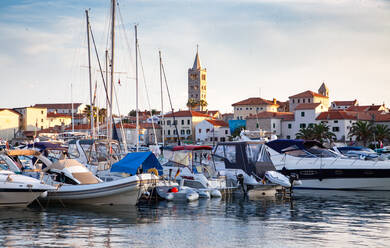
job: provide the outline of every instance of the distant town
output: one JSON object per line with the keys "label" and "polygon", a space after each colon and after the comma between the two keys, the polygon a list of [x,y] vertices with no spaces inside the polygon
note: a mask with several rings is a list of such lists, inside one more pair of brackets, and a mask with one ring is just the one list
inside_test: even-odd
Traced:
{"label": "distant town", "polygon": [[[269,137],[273,135],[283,139],[308,138],[314,138],[307,134],[309,130],[320,125],[326,128],[325,132],[329,132],[332,141],[349,142],[361,141],[366,142],[360,135],[350,131],[359,123],[368,123],[382,127],[388,131],[390,126],[390,116],[389,109],[383,104],[359,105],[358,99],[337,99],[336,94],[332,97],[336,100],[330,101],[330,91],[324,82],[316,92],[311,89],[297,89],[285,102],[277,99],[265,99],[258,97],[253,97],[234,103],[229,103],[233,108],[233,113],[222,113],[218,110],[208,110],[207,105],[207,70],[201,66],[200,57],[197,51],[193,66],[188,69],[188,93],[187,110],[173,111],[162,114],[156,109],[139,111],[139,140],[141,144],[146,145],[163,142],[174,143],[179,139],[186,143],[203,142],[207,143],[227,141],[238,135],[244,129],[260,136]],[[37,137],[55,139],[61,134],[75,132],[91,136],[90,112],[92,107],[84,103],[38,103],[30,106],[10,109],[4,108],[0,109],[0,138],[4,140],[13,141],[33,139]],[[118,130],[118,139],[125,137],[128,144],[135,144],[137,139],[136,128],[136,111],[132,110],[125,116],[114,116],[115,126]],[[94,119],[96,134],[102,136],[107,135],[107,110],[94,108]],[[378,138],[381,142],[386,140]]]}

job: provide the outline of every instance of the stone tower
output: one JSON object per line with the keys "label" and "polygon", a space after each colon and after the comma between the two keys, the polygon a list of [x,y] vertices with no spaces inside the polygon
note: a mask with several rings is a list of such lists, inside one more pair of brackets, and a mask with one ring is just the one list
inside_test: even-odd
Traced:
{"label": "stone tower", "polygon": [[326,86],[324,82],[323,82],[319,89],[318,88],[318,93],[324,96],[329,97],[329,90],[327,86]]}
{"label": "stone tower", "polygon": [[193,67],[188,69],[188,102],[192,101],[196,103],[196,106],[192,109],[199,111],[203,111],[208,107],[206,106],[202,106],[198,103],[204,102],[208,102],[206,101],[207,83],[206,78],[207,72],[205,68],[201,68],[200,59],[199,60],[198,48],[193,66]]}

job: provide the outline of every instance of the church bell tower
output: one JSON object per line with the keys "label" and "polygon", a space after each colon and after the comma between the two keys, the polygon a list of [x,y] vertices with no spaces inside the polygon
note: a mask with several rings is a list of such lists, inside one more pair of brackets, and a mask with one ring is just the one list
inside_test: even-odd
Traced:
{"label": "church bell tower", "polygon": [[201,111],[206,110],[207,106],[206,95],[207,89],[207,84],[206,77],[207,73],[206,69],[201,67],[199,56],[198,49],[197,47],[197,51],[194,62],[193,67],[188,69],[188,102],[189,108],[194,110]]}

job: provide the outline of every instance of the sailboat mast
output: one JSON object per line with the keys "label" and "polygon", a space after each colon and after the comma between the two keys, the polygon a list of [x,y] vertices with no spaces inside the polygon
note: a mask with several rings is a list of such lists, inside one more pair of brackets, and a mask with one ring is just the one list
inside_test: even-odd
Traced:
{"label": "sailboat mast", "polygon": [[[159,51],[159,55],[160,71],[160,85],[161,103],[161,122],[160,122],[162,127],[166,126],[163,124],[164,120],[164,116],[163,101],[163,89],[162,72],[162,62],[161,51]],[[162,144],[163,148],[165,144],[164,140],[165,140],[164,134],[165,130],[162,130]]]}
{"label": "sailboat mast", "polygon": [[94,112],[92,96],[92,84],[91,65],[90,46],[90,26],[89,19],[88,10],[85,10],[86,14],[87,30],[87,34],[88,52],[88,65],[89,77],[90,95],[90,116],[91,122],[90,120],[91,126],[91,135],[93,139],[94,137],[95,132],[94,129]]}
{"label": "sailboat mast", "polygon": [[136,135],[137,139],[136,144],[136,150],[138,153],[139,147],[139,117],[138,98],[138,46],[137,29],[137,25],[135,25],[135,47],[136,65]]}
{"label": "sailboat mast", "polygon": [[115,32],[115,14],[116,0],[112,0],[112,11],[111,30],[111,79],[110,96],[110,100],[111,104],[110,105],[110,114],[109,118],[110,122],[110,128],[108,131],[110,141],[112,138],[112,128],[115,123],[113,123],[112,113],[113,99],[114,76],[114,52],[115,38],[114,40]]}
{"label": "sailboat mast", "polygon": [[[109,114],[109,99],[106,98],[106,125],[107,135],[107,139],[109,139],[108,131],[112,129],[109,129],[109,119],[110,121]],[[108,50],[105,50],[105,63],[106,69],[105,67],[106,79],[106,85],[107,85],[109,81],[108,80]],[[106,87],[106,91],[107,89],[109,87]]]}
{"label": "sailboat mast", "polygon": [[72,114],[71,116],[72,120],[71,118],[72,124],[72,133],[74,133],[74,110],[73,95],[73,84],[71,83],[71,107],[72,108],[71,113]]}

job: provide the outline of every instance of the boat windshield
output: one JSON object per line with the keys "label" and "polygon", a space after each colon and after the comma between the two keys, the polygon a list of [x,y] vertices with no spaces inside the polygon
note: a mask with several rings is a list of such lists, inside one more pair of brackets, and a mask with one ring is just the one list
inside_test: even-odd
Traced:
{"label": "boat windshield", "polygon": [[[0,155],[0,170],[9,170],[15,172],[20,172],[20,168],[7,156],[3,155]],[[20,166],[21,168],[21,165]]]}
{"label": "boat windshield", "polygon": [[249,164],[250,163],[256,163],[260,149],[261,149],[262,144],[247,144],[246,149],[247,156]]}
{"label": "boat windshield", "polygon": [[315,158],[319,157],[323,158],[328,157],[337,157],[337,154],[336,154],[332,152],[327,149],[322,148],[315,146],[312,147],[305,150],[300,149],[296,149],[290,150],[286,152],[285,153],[291,156],[297,157],[308,158]]}
{"label": "boat windshield", "polygon": [[236,147],[233,143],[233,145],[218,145],[214,151],[214,155],[217,157],[221,158],[225,158],[231,163],[236,163]]}

